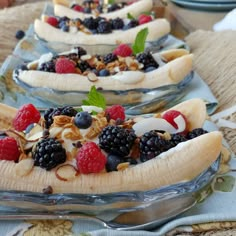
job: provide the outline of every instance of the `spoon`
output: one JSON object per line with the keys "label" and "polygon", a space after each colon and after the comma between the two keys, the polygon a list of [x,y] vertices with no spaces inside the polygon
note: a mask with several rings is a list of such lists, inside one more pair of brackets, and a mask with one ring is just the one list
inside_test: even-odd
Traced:
{"label": "spoon", "polygon": [[174,218],[178,215],[186,211],[192,207],[196,204],[196,200],[193,195],[189,194],[185,194],[174,198],[161,200],[154,203],[142,209],[133,211],[127,212],[122,213],[110,220],[105,220],[100,216],[90,216],[72,212],[68,214],[45,213],[41,213],[12,212],[0,211],[0,220],[25,220],[23,219],[32,220],[57,220],[61,219],[66,220],[89,220],[99,224],[103,227],[111,229],[122,230],[137,230],[142,229],[149,230],[159,226]]}

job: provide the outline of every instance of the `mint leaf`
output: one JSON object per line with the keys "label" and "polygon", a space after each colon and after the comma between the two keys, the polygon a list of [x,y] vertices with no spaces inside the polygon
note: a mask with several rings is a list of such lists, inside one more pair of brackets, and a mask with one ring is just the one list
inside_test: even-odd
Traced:
{"label": "mint leaf", "polygon": [[130,13],[128,13],[127,16],[127,18],[131,20],[135,19],[135,17]]}
{"label": "mint leaf", "polygon": [[106,108],[106,103],[105,99],[103,95],[97,91],[95,86],[92,86],[90,90],[90,91],[87,96],[88,98],[87,100],[83,100],[82,103],[84,105],[90,105],[100,107],[104,109]]}
{"label": "mint leaf", "polygon": [[109,4],[114,4],[115,2],[115,0],[109,0],[108,3]]}
{"label": "mint leaf", "polygon": [[137,35],[135,39],[135,41],[133,45],[132,46],[133,53],[135,54],[135,55],[139,53],[144,52],[145,48],[145,44],[148,33],[148,28],[143,28],[145,29],[140,30]]}

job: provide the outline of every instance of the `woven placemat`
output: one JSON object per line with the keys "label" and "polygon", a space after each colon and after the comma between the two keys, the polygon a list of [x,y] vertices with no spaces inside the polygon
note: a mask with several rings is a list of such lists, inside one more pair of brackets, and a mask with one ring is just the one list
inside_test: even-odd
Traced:
{"label": "woven placemat", "polygon": [[[235,94],[236,90],[235,76],[236,72],[236,46],[235,42],[236,36],[236,31],[215,32],[198,30],[190,34],[186,39],[187,44],[189,45],[194,55],[194,68],[206,82],[209,86],[219,102],[219,107],[216,112],[224,110],[231,107],[236,104],[236,98]],[[236,153],[236,130],[225,128],[221,128],[224,134],[224,136],[230,145],[233,152]],[[236,122],[236,114],[234,114],[230,117],[225,117],[232,121]]]}

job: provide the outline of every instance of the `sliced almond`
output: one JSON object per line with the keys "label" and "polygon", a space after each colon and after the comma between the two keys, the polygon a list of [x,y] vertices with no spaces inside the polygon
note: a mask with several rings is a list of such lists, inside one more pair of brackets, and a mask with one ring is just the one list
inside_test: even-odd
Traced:
{"label": "sliced almond", "polygon": [[34,160],[31,158],[25,158],[27,159],[23,159],[15,165],[15,171],[16,175],[21,176],[19,177],[25,176],[30,173],[33,168],[34,164]]}
{"label": "sliced almond", "polygon": [[74,166],[73,166],[69,164],[64,164],[66,165],[59,166],[56,170],[55,174],[58,179],[63,181],[67,181],[72,180],[78,175],[78,173]]}

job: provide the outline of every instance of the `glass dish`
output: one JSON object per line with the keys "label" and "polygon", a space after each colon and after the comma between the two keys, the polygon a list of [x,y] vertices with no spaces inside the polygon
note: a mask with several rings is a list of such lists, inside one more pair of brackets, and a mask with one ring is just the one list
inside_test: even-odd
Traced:
{"label": "glass dish", "polygon": [[[157,220],[160,210],[164,205],[169,208],[161,212],[162,216],[159,220],[163,220],[167,217],[173,216],[188,209],[196,204],[199,196],[205,187],[211,183],[219,168],[220,162],[220,155],[217,160],[206,170],[194,179],[189,181],[176,184],[148,191],[128,192],[122,192],[106,194],[96,194],[92,195],[86,194],[48,194],[28,192],[18,191],[12,191],[0,190],[0,218],[4,218],[4,214],[18,216],[18,218],[23,214],[27,213],[32,219],[34,214],[36,218],[41,214],[45,214],[45,217],[49,217],[54,218],[59,215],[63,218],[66,217],[70,218],[70,215],[73,219],[74,214],[81,214],[81,216],[89,216],[108,221],[116,219],[116,222],[120,224],[140,224],[144,223],[141,219],[147,213],[149,217],[145,219],[146,223]],[[120,216],[132,216],[133,214],[136,217],[135,222],[132,222],[130,217],[126,219]],[[180,205],[176,207],[176,203],[180,203]],[[179,208],[177,212],[175,207]],[[139,215],[140,219],[136,219]]]}
{"label": "glass dish", "polygon": [[[117,104],[123,105],[126,109],[127,114],[131,114],[134,115],[152,112],[166,105],[170,101],[177,99],[179,99],[184,95],[181,91],[188,85],[193,78],[195,72],[191,72],[190,74],[183,79],[180,83],[173,85],[167,85],[155,88],[149,89],[133,89],[124,91],[122,90],[99,90],[104,96],[108,105]],[[49,88],[31,87],[18,79],[17,76],[13,76],[13,78],[18,85],[27,91],[31,96],[47,102],[52,105],[57,106],[71,105],[72,106],[78,106],[82,105],[82,102],[86,96],[88,92],[66,91],[60,91],[54,90]]]}

